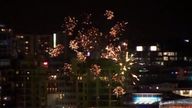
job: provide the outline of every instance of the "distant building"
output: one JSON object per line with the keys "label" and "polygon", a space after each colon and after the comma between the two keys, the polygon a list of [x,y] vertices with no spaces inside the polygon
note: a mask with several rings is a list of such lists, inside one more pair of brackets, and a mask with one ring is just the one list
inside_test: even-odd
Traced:
{"label": "distant building", "polygon": [[14,61],[15,57],[14,52],[14,37],[11,31],[12,30],[8,28],[4,25],[0,25],[0,107],[3,108],[13,108],[15,105],[15,93],[14,88],[15,90],[14,79],[15,65]]}
{"label": "distant building", "polygon": [[16,47],[18,58],[18,65],[16,69],[15,75],[15,79],[16,79],[15,83],[16,99],[17,97],[16,103],[16,107],[19,108],[46,108],[47,104],[47,78],[48,56],[48,52],[50,45],[50,35],[28,35],[24,34],[22,35],[16,35],[15,42],[16,40]]}

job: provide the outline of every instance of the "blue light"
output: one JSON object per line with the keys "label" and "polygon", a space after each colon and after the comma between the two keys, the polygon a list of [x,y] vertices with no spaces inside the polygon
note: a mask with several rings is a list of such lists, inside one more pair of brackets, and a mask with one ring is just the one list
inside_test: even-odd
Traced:
{"label": "blue light", "polygon": [[137,96],[133,98],[134,105],[135,104],[151,104],[161,101],[161,97],[153,96],[155,97],[145,97]]}

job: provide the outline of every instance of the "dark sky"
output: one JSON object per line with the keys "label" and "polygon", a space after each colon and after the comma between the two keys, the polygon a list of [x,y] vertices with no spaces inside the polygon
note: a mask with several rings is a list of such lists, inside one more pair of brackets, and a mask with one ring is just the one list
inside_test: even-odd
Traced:
{"label": "dark sky", "polygon": [[82,13],[89,12],[97,14],[102,14],[107,9],[113,10],[115,12],[115,16],[121,19],[125,20],[129,22],[128,29],[129,35],[136,36],[140,36],[141,38],[150,37],[159,37],[184,36],[182,35],[190,36],[192,27],[192,21],[191,12],[192,14],[190,3],[184,2],[175,2],[177,1],[172,2],[167,0],[158,0],[162,2],[156,2],[156,0],[144,0],[140,1],[134,0],[88,0],[72,0],[61,0],[65,2],[53,0],[48,1],[32,0],[27,0],[23,1],[15,0],[10,1],[6,0],[1,0],[0,13],[0,21],[9,24],[13,28],[15,32],[20,33],[39,33],[43,34],[46,33],[50,33],[56,30],[60,29],[60,27],[63,22],[64,17],[70,15],[81,15]]}

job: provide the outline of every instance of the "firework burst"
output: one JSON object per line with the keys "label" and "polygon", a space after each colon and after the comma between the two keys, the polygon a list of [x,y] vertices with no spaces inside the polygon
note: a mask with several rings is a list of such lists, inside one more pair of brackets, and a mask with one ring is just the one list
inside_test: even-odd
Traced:
{"label": "firework burst", "polygon": [[77,52],[77,59],[81,62],[85,62],[85,61],[87,57],[82,53],[84,52]]}
{"label": "firework burst", "polygon": [[117,97],[121,96],[125,94],[125,90],[120,86],[117,86],[113,91],[113,92]]}
{"label": "firework burst", "polygon": [[100,74],[101,70],[100,66],[96,64],[93,64],[90,69],[91,73],[93,73],[94,76],[98,76]]}
{"label": "firework burst", "polygon": [[122,32],[125,31],[125,28],[128,23],[129,22],[127,22],[121,21],[123,22],[118,22],[110,29],[109,34],[110,36],[114,38],[120,35],[121,35]]}
{"label": "firework burst", "polygon": [[78,45],[78,41],[74,40],[71,40],[69,44],[69,46],[72,50],[76,51],[79,47]]}
{"label": "firework burst", "polygon": [[64,19],[64,23],[63,27],[65,28],[64,33],[65,33],[70,36],[73,35],[74,30],[77,24],[78,20],[77,21],[75,17],[71,17],[69,16]]}
{"label": "firework burst", "polygon": [[119,56],[121,51],[121,47],[117,46],[119,47],[116,47],[111,44],[109,45],[107,45],[105,49],[105,52],[101,54],[101,58],[110,59],[116,61],[118,61],[119,60]]}
{"label": "firework burst", "polygon": [[114,17],[114,12],[109,10],[106,10],[104,15],[107,19],[108,20],[112,20]]}
{"label": "firework burst", "polygon": [[52,57],[56,57],[63,53],[64,46],[60,44],[58,44],[55,48],[51,48],[49,52],[50,56]]}

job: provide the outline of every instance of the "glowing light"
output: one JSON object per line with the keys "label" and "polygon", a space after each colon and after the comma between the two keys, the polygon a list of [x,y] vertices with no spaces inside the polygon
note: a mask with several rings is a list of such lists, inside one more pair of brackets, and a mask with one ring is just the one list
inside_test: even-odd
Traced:
{"label": "glowing light", "polygon": [[187,39],[183,40],[187,43],[189,43],[189,39]]}
{"label": "glowing light", "polygon": [[150,46],[150,51],[157,51],[157,46]]}
{"label": "glowing light", "polygon": [[136,51],[143,51],[143,46],[137,46],[136,49]]}
{"label": "glowing light", "polygon": [[25,44],[28,44],[29,42],[30,41],[25,41]]}
{"label": "glowing light", "polygon": [[162,101],[161,100],[161,98],[159,97],[141,97],[137,96],[139,97],[134,97],[134,104],[152,104],[158,102]]}
{"label": "glowing light", "polygon": [[48,62],[46,61],[42,63],[44,64],[42,65],[47,66],[48,64]]}
{"label": "glowing light", "polygon": [[172,92],[176,94],[177,94],[181,96],[190,97],[192,97],[192,90],[188,89],[184,90],[176,90]]}
{"label": "glowing light", "polygon": [[53,48],[57,47],[56,46],[56,33],[53,33]]}
{"label": "glowing light", "polygon": [[137,75],[133,74],[131,74],[133,78],[137,79],[139,81],[140,80]]}
{"label": "glowing light", "polygon": [[49,78],[49,80],[56,80],[57,76],[58,75],[50,75]]}

